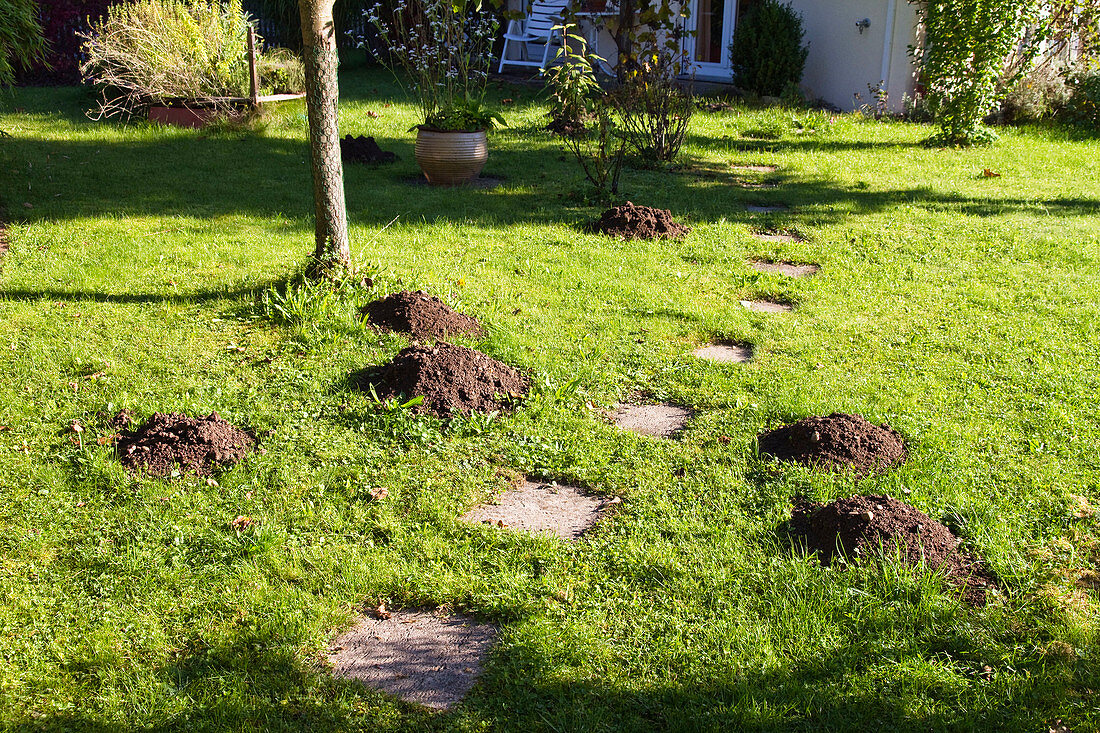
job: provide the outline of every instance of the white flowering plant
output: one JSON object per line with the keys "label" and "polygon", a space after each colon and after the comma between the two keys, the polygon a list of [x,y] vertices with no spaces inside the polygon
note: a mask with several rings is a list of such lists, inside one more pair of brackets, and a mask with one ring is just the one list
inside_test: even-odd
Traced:
{"label": "white flowering plant", "polygon": [[[364,17],[377,28],[385,50],[380,60],[392,70],[400,83],[407,83],[417,100],[424,121],[416,127],[444,131],[472,131],[488,129],[504,122],[500,114],[484,107],[485,91],[492,59],[491,48],[498,29],[498,19],[478,0],[399,0],[384,11],[381,2],[365,11]],[[367,39],[361,38],[358,45],[364,48]]]}

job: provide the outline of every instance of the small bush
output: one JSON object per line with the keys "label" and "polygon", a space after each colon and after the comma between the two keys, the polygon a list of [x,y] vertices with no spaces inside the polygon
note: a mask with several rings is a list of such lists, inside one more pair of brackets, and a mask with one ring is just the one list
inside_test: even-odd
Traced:
{"label": "small bush", "polygon": [[110,8],[103,20],[92,25],[84,46],[88,59],[80,68],[84,79],[100,85],[106,90],[98,108],[99,116],[131,113],[155,101],[178,99],[209,101],[219,98],[246,96],[250,90],[246,40],[248,18],[241,8],[240,0],[226,0],[224,5],[216,0],[139,0],[131,4],[121,4]]}
{"label": "small bush", "polygon": [[801,45],[804,35],[802,19],[789,5],[784,5],[775,0],[763,0],[748,11],[736,28],[729,48],[730,52],[734,83],[744,91],[760,96],[780,96],[789,85],[801,82],[809,47]]}
{"label": "small bush", "polygon": [[622,134],[630,148],[648,163],[672,162],[682,146],[695,105],[691,92],[680,85],[677,78],[684,66],[678,43],[673,38],[668,46],[659,47],[641,55],[638,68],[627,73],[624,82],[611,96],[611,100],[618,113]]}
{"label": "small bush", "polygon": [[305,88],[305,78],[304,67],[300,58],[293,52],[287,49],[275,48],[263,53],[257,61],[260,84],[263,93],[282,94],[293,94],[303,92]]}
{"label": "small bush", "polygon": [[1069,101],[1071,92],[1064,73],[1050,65],[1044,65],[1023,76],[1010,90],[1002,103],[999,115],[1000,120],[1006,123],[1019,123],[1034,122],[1055,117],[1060,113]]}
{"label": "small bush", "polygon": [[1070,83],[1072,91],[1070,99],[1064,111],[1063,118],[1071,124],[1094,131],[1100,131],[1100,69],[1077,73],[1071,78]]}

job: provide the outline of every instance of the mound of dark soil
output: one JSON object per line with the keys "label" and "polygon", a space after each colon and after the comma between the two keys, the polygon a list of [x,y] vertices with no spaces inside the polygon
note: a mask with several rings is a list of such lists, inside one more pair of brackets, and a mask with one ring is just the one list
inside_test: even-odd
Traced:
{"label": "mound of dark soil", "polygon": [[348,135],[340,140],[340,145],[342,158],[347,161],[368,164],[378,164],[391,163],[396,160],[396,155],[392,152],[385,151],[380,148],[373,137],[365,137],[361,135],[357,137]]}
{"label": "mound of dark soil", "polygon": [[501,409],[503,399],[524,396],[528,389],[528,380],[514,369],[480,352],[466,347],[440,342],[433,346],[415,344],[400,351],[391,362],[365,375],[365,382],[373,385],[380,398],[412,398],[423,395],[423,401],[410,409],[446,418],[455,410],[466,416],[472,412],[488,412]]}
{"label": "mound of dark soil", "polygon": [[986,601],[986,590],[996,585],[992,575],[979,560],[960,547],[960,540],[944,525],[911,506],[887,496],[852,496],[824,505],[796,498],[790,522],[790,534],[804,541],[808,550],[817,553],[823,566],[829,566],[838,554],[850,560],[865,559],[882,555],[899,558],[904,563],[915,566],[922,563],[943,574],[950,584],[962,590],[964,600],[973,605],[983,605]]}
{"label": "mound of dark soil", "polygon": [[673,219],[670,211],[644,206],[637,206],[630,202],[613,207],[603,212],[599,218],[588,227],[590,231],[624,239],[681,238],[691,231],[690,227],[678,223]]}
{"label": "mound of dark soil", "polygon": [[849,469],[861,476],[884,470],[906,458],[907,454],[903,441],[898,433],[886,425],[877,426],[858,415],[834,413],[825,417],[809,417],[783,427],[760,434],[758,440],[760,452],[781,460],[790,460],[827,469]]}
{"label": "mound of dark soil", "polygon": [[[179,413],[154,413],[150,419],[135,430],[123,430],[117,444],[116,451],[122,463],[130,469],[143,469],[151,475],[168,475],[177,465],[180,472],[208,475],[217,467],[236,463],[252,450],[256,442],[253,435],[230,424],[215,412],[203,417],[191,418]],[[115,422],[121,427],[129,423],[129,415],[120,415]]]}
{"label": "mound of dark soil", "polygon": [[360,311],[371,323],[390,331],[406,333],[419,340],[429,339],[442,340],[456,334],[480,337],[484,335],[484,329],[475,318],[457,312],[440,299],[420,291],[402,291],[371,302]]}

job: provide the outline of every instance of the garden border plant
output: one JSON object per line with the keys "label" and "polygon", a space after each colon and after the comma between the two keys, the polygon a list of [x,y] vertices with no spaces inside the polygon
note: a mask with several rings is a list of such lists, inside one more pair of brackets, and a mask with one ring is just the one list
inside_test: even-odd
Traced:
{"label": "garden border plant", "polygon": [[1036,18],[1036,0],[921,0],[918,6],[924,36],[922,44],[909,47],[919,66],[926,85],[929,108],[940,131],[925,142],[933,146],[968,146],[993,142],[998,136],[982,124],[983,118],[992,111],[1004,86],[1001,73],[1021,34]]}

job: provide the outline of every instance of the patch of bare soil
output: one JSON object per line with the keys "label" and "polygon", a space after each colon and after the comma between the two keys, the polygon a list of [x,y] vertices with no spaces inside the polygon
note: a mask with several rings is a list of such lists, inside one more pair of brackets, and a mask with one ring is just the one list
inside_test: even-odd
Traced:
{"label": "patch of bare soil", "polygon": [[465,415],[475,412],[488,412],[502,409],[506,402],[527,395],[529,380],[512,368],[476,350],[439,341],[435,346],[415,344],[401,350],[390,363],[366,372],[360,381],[374,386],[379,397],[410,399],[421,395],[424,401],[410,408],[415,412],[430,413],[442,418],[450,417],[453,410]]}
{"label": "patch of bare soil", "polygon": [[372,324],[389,331],[406,333],[419,340],[443,340],[453,335],[467,335],[479,338],[485,334],[484,329],[476,319],[456,311],[443,301],[422,291],[402,291],[371,302],[360,311]]}
{"label": "patch of bare soil", "polygon": [[664,438],[672,438],[685,427],[692,414],[689,409],[669,404],[628,404],[618,404],[612,416],[616,425],[622,429],[650,436]]}
{"label": "patch of bare soil", "polygon": [[637,206],[630,202],[605,210],[598,219],[589,225],[589,231],[623,239],[646,239],[665,238],[680,239],[691,231],[690,227],[680,224],[674,220],[670,211],[646,206]]}
{"label": "patch of bare soil", "polygon": [[388,612],[381,607],[372,618],[363,618],[355,626],[335,640],[330,648],[329,658],[335,677],[356,681],[407,701],[435,709],[447,709],[462,699],[475,683],[487,655],[498,638],[494,627],[460,615],[442,616],[427,612],[400,611]]}
{"label": "patch of bare soil", "polygon": [[762,433],[758,437],[759,451],[776,459],[795,461],[806,465],[828,469],[848,469],[861,476],[882,471],[906,459],[907,453],[902,437],[890,427],[874,425],[861,416],[838,413],[823,417],[808,417],[786,426]]}
{"label": "patch of bare soil", "polygon": [[348,135],[340,140],[341,157],[346,161],[372,165],[392,163],[397,159],[395,153],[382,150],[373,137],[366,137],[361,135],[357,137]]}
{"label": "patch of bare soil", "polygon": [[599,520],[610,500],[588,494],[576,487],[565,485],[538,483],[524,480],[520,485],[505,492],[494,503],[478,506],[463,515],[462,520],[471,523],[486,523],[504,528],[535,533],[550,532],[566,540],[576,539]]}
{"label": "patch of bare soil", "polygon": [[791,535],[802,540],[809,551],[816,552],[823,566],[829,566],[839,554],[849,561],[881,557],[896,558],[909,565],[916,566],[923,564],[943,574],[950,585],[961,590],[964,601],[972,605],[985,605],[987,590],[997,587],[994,577],[981,561],[961,547],[959,538],[946,526],[909,505],[887,496],[851,496],[824,505],[799,498],[795,500],[790,523]]}
{"label": "patch of bare soil", "polygon": [[122,430],[116,449],[120,461],[131,470],[143,469],[149,474],[158,476],[169,475],[176,467],[182,473],[191,473],[203,476],[209,475],[217,468],[239,462],[254,448],[256,441],[253,435],[228,423],[215,412],[203,417],[194,418],[178,413],[156,413],[147,421],[132,431],[125,428],[130,422],[129,412],[123,411],[111,422]]}

